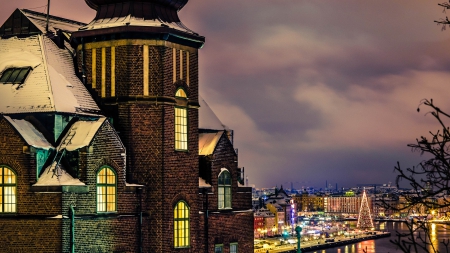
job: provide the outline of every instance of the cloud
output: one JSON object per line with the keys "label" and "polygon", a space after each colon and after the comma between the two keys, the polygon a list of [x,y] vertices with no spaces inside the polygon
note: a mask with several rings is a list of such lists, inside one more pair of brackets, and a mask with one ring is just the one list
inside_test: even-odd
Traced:
{"label": "cloud", "polygon": [[[447,99],[450,63],[450,32],[441,32],[433,21],[445,16],[437,5],[441,0],[426,1],[418,0],[390,1],[386,0],[368,1],[348,0],[336,1],[322,0],[308,1],[286,0],[282,1],[270,0],[246,1],[239,0],[217,1],[192,0],[179,12],[180,18],[186,26],[206,37],[206,44],[199,52],[200,92],[224,124],[235,130],[235,147],[239,149],[239,165],[245,167],[251,184],[261,187],[279,185],[291,180],[307,186],[322,186],[327,179],[342,186],[353,186],[359,182],[386,183],[395,179],[392,170],[398,160],[407,166],[414,165],[422,158],[405,147],[418,137],[439,127],[430,115],[415,111],[422,98],[431,98],[445,110],[450,111],[450,103]],[[52,2],[51,10],[54,15],[89,23],[96,14],[81,0]],[[18,0],[5,5],[0,11],[0,23],[7,19],[15,8],[30,8],[45,5],[47,1]]]}

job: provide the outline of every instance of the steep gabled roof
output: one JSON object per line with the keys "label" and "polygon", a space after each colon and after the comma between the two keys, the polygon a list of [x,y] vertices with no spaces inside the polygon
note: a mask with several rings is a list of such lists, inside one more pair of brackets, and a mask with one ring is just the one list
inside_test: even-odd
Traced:
{"label": "steep gabled roof", "polygon": [[[87,90],[75,74],[72,55],[73,50],[67,42],[64,42],[64,48],[58,47],[41,29],[43,29],[37,20],[42,17],[36,14],[31,14],[25,11],[16,10],[12,16],[19,16],[18,20],[22,20],[21,24],[27,23],[30,26],[38,27],[39,32],[32,34],[21,34],[21,36],[7,36],[0,39],[0,77],[6,69],[26,67],[31,67],[31,71],[22,84],[0,83],[0,92],[1,96],[0,105],[0,113],[7,114],[23,113],[46,112],[55,112],[90,115],[93,114],[99,114],[100,110]],[[54,27],[64,27],[62,23],[66,22],[65,29],[76,27],[78,24],[60,19],[53,18]],[[2,26],[3,31],[6,31],[7,23]]]}
{"label": "steep gabled roof", "polygon": [[215,131],[217,132],[199,133],[199,155],[209,155],[213,153],[220,139],[224,133],[224,131]]}
{"label": "steep gabled roof", "polygon": [[21,120],[17,119],[13,119],[8,116],[4,116],[4,117],[19,133],[26,142],[27,144],[36,148],[45,149],[45,150],[54,149],[52,145],[48,142],[41,132],[36,129],[31,123],[23,119]]}
{"label": "steep gabled roof", "polygon": [[[49,18],[49,31],[54,32],[60,30],[67,32],[72,32],[77,31],[81,27],[86,25],[85,23],[77,21],[50,15]],[[46,14],[26,9],[21,9],[20,11],[41,31],[44,33],[46,26],[46,18],[47,20]]]}
{"label": "steep gabled roof", "polygon": [[[46,14],[30,10],[24,9],[16,9],[13,13],[5,22],[0,28],[0,36],[14,36],[25,35],[42,34],[46,33],[46,24],[47,18]],[[58,30],[69,32],[77,31],[81,27],[87,24],[80,22],[63,18],[50,15],[49,18],[49,32],[55,33]]]}
{"label": "steep gabled roof", "polygon": [[57,150],[60,151],[64,149],[68,151],[73,151],[79,149],[83,147],[89,146],[97,132],[106,120],[104,116],[95,121],[85,121],[81,120],[74,123],[70,128],[62,139],[61,143],[58,145]]}
{"label": "steep gabled roof", "polygon": [[225,130],[229,130],[219,119],[210,107],[203,98],[199,95],[199,102],[200,106],[199,111],[199,128],[204,129]]}

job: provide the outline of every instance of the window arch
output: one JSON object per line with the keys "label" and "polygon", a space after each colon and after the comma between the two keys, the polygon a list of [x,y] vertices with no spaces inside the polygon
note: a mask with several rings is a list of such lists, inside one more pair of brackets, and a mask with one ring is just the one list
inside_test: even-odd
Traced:
{"label": "window arch", "polygon": [[178,88],[180,89],[177,89],[175,96],[176,97],[183,98],[187,98],[187,95],[183,88]]}
{"label": "window arch", "polygon": [[116,212],[117,196],[117,189],[116,179],[117,177],[115,171],[109,167],[102,167],[97,175],[97,212]]}
{"label": "window arch", "polygon": [[179,201],[176,205],[174,209],[174,248],[190,247],[190,218],[189,207],[185,201]]}
{"label": "window arch", "polygon": [[218,208],[221,209],[227,208],[231,208],[231,175],[229,171],[228,170],[224,170],[219,174],[218,183]]}
{"label": "window arch", "polygon": [[8,167],[0,164],[0,213],[12,213],[16,212],[16,200],[17,180],[16,175],[14,171]]}
{"label": "window arch", "polygon": [[[175,149],[178,150],[187,150],[188,148],[188,135],[187,108],[185,107],[181,107],[177,106],[176,108],[175,106]],[[187,99],[187,95],[183,88],[179,88],[176,92],[175,97],[185,99]]]}

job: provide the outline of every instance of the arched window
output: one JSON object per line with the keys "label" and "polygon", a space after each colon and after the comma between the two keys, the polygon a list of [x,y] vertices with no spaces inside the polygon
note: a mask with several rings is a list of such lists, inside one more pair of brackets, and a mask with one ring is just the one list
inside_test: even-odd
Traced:
{"label": "arched window", "polygon": [[179,201],[176,205],[174,209],[174,248],[190,247],[190,220],[189,207],[185,201]]}
{"label": "arched window", "polygon": [[231,208],[231,176],[228,170],[223,170],[220,174],[218,180],[218,208],[221,209],[227,208]]}
{"label": "arched window", "polygon": [[0,165],[0,213],[12,213],[16,212],[16,197],[17,181],[16,174],[9,168],[3,165]]}
{"label": "arched window", "polygon": [[[188,135],[187,112],[187,108],[185,107],[175,107],[175,149],[178,150],[187,150],[188,148]],[[183,99],[187,99],[187,96],[185,91],[181,88],[179,88],[176,93],[175,97]]]}
{"label": "arched window", "polygon": [[97,175],[97,212],[116,212],[116,198],[117,200],[116,193],[116,173],[109,167],[102,167]]}

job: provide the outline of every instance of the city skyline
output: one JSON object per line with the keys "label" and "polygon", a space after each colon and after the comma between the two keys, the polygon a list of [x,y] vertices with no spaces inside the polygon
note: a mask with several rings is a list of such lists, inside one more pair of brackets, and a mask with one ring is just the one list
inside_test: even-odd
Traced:
{"label": "city skyline", "polygon": [[[438,126],[431,115],[425,116],[426,111],[416,112],[421,99],[431,98],[445,111],[450,111],[450,102],[445,96],[449,78],[450,56],[446,47],[450,39],[450,31],[444,31],[432,21],[446,17],[437,1],[426,2],[417,0],[393,2],[382,0],[374,2],[346,1],[333,2],[319,1],[260,1],[256,4],[252,1],[198,1],[191,0],[180,13],[180,18],[187,27],[206,37],[205,47],[200,50],[200,92],[223,123],[235,131],[235,148],[239,148],[239,166],[244,167],[250,184],[261,188],[293,182],[295,187],[308,186],[320,187],[326,181],[346,187],[359,183],[386,183],[395,181],[394,167],[398,161],[405,168],[416,164],[422,159],[418,153],[413,153],[406,145],[428,132],[437,130]],[[68,1],[52,1],[50,14],[89,23],[96,14],[81,0]],[[48,0],[20,0],[6,3],[0,12],[0,23],[4,22],[15,8],[26,8],[44,12]]]}

